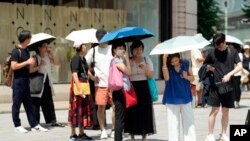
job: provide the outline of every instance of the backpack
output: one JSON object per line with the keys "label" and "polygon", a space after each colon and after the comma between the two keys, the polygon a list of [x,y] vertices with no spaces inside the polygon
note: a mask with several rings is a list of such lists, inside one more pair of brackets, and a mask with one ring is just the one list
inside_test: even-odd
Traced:
{"label": "backpack", "polygon": [[[14,77],[13,70],[11,68],[11,55],[9,55],[6,59],[3,65],[3,81],[4,85],[9,86],[7,87],[12,87],[13,75]],[[19,52],[19,57],[21,57],[21,50],[18,48],[17,48]]]}

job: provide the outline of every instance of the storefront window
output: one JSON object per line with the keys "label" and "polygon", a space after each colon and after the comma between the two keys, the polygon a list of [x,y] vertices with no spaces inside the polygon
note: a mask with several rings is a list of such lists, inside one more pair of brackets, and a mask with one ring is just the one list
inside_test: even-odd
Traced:
{"label": "storefront window", "polygon": [[[14,0],[8,1],[0,0],[0,32],[1,36],[0,41],[1,46],[0,59],[0,64],[2,65],[9,52],[11,51],[18,42],[17,40],[17,36],[20,31],[24,29],[30,30],[33,33],[37,33],[42,32],[50,34],[56,37],[57,39],[49,45],[51,48],[56,59],[59,63],[59,65],[52,68],[53,79],[54,83],[68,83],[71,79],[71,75],[69,66],[70,60],[73,55],[72,42],[65,40],[65,38],[71,31],[75,30],[91,28],[104,28],[108,31],[111,31],[117,28],[127,26],[141,26],[146,28],[153,32],[156,36],[153,38],[143,40],[145,47],[145,54],[148,55],[153,46],[158,42],[159,14],[158,13],[159,0],[81,0]],[[158,61],[155,55],[152,59],[156,68],[158,65]],[[2,84],[2,79],[0,77],[1,82]]]}

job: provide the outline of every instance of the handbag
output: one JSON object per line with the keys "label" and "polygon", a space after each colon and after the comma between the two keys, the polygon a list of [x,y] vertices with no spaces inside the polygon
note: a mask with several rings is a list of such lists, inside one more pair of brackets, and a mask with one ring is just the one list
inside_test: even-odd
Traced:
{"label": "handbag", "polygon": [[30,93],[33,94],[40,94],[43,88],[44,82],[44,74],[37,72],[30,74],[30,85],[29,83],[30,87]]}
{"label": "handbag", "polygon": [[109,71],[108,84],[108,88],[111,90],[121,90],[119,89],[123,88],[123,75],[121,71],[119,70],[118,69],[114,61],[114,59],[113,59],[110,64]]}
{"label": "handbag", "polygon": [[155,79],[151,78],[146,79],[148,80],[150,94],[153,102],[158,101],[158,89]]}
{"label": "handbag", "polygon": [[137,96],[133,86],[131,82],[130,83],[130,90],[128,91],[123,88],[122,91],[124,95],[125,98],[126,108],[129,108],[137,104]]}
{"label": "handbag", "polygon": [[[87,73],[81,61],[80,60],[81,67],[85,75],[85,77],[84,77],[87,81],[85,82],[79,82],[79,85],[82,90],[83,90],[83,94],[86,95],[90,95],[90,83],[89,85]],[[75,96],[81,95],[81,92],[80,94],[76,85],[73,80],[73,79],[72,77],[73,87],[73,92]]]}
{"label": "handbag", "polygon": [[[79,84],[80,86],[83,90],[84,95],[90,95],[90,87],[89,82],[80,82]],[[73,85],[73,89],[74,95],[77,95],[75,96],[80,95],[82,94],[80,93],[79,93],[78,89],[75,83]]]}
{"label": "handbag", "polygon": [[[147,78],[149,87],[150,95],[153,102],[158,101],[158,89],[155,79],[151,78]],[[144,60],[146,64],[148,64],[145,56],[144,59]]]}
{"label": "handbag", "polygon": [[[40,94],[43,88],[44,84],[44,75],[43,73],[39,73],[37,70],[37,72],[31,73],[30,76],[30,85],[29,83],[30,89],[30,94]],[[38,66],[38,59],[36,55],[35,54],[36,60],[36,66]]]}
{"label": "handbag", "polygon": [[219,82],[215,83],[216,88],[218,93],[221,94],[225,94],[233,91],[232,85],[230,81],[228,82]]}

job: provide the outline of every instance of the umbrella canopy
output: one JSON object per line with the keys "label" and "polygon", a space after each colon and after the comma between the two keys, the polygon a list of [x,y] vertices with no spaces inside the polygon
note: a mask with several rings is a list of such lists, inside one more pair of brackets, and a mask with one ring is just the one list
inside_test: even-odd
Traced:
{"label": "umbrella canopy", "polygon": [[170,39],[158,44],[150,53],[150,55],[165,54],[172,54],[181,52],[188,51],[196,49],[200,49],[210,44],[210,42],[206,40],[206,39],[199,35],[194,35],[196,36],[178,36]]}
{"label": "umbrella canopy", "polygon": [[244,45],[244,43],[239,39],[235,37],[230,35],[226,35],[226,42],[231,43],[235,43],[240,45]]}
{"label": "umbrella canopy", "polygon": [[52,42],[52,41],[56,39],[57,38],[49,34],[45,33],[36,33],[38,34],[34,34],[32,35],[30,43],[29,42],[28,47],[30,51],[35,50],[36,50],[37,47],[38,49],[38,45],[42,42],[47,42],[48,44]]}
{"label": "umbrella canopy", "polygon": [[65,39],[75,42],[90,43],[98,43],[96,36],[96,32],[98,30],[96,29],[90,28],[92,29],[88,29],[73,31],[69,34],[67,35]]}
{"label": "umbrella canopy", "polygon": [[103,37],[100,42],[101,43],[108,43],[110,44],[117,41],[130,42],[135,40],[139,40],[155,36],[151,33],[151,32],[144,28],[138,27],[123,27],[125,28],[121,28],[108,33],[105,35]]}
{"label": "umbrella canopy", "polygon": [[[234,44],[244,45],[244,44],[241,40],[236,37],[230,35],[226,35],[226,42],[229,43],[236,43]],[[214,40],[212,39],[208,40],[211,42]]]}

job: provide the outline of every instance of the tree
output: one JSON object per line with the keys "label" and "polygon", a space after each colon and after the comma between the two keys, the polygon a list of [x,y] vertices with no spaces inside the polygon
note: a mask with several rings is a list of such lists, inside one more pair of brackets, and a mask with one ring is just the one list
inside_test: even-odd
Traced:
{"label": "tree", "polygon": [[248,18],[250,18],[250,0],[249,0],[245,2],[243,8],[242,6],[242,11],[243,11],[245,16]]}
{"label": "tree", "polygon": [[208,40],[212,38],[212,37],[216,32],[217,31],[222,29],[221,22],[221,20],[219,14],[222,14],[222,12],[219,7],[219,3],[214,0],[197,0],[198,4],[198,33],[202,33],[203,36]]}

